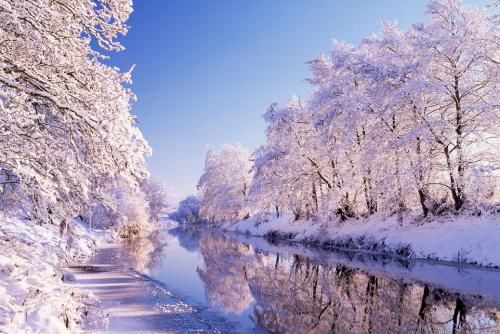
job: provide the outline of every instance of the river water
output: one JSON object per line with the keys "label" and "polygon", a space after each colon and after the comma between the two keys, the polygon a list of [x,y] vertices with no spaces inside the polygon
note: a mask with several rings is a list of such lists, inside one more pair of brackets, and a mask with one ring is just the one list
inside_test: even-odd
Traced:
{"label": "river water", "polygon": [[223,332],[252,333],[256,332],[297,333],[500,333],[500,271],[425,261],[410,261],[356,252],[342,252],[326,251],[298,244],[269,242],[262,238],[228,234],[206,229],[187,229],[178,227],[162,230],[150,240],[131,245],[131,262],[134,269],[146,275],[193,307],[203,320]]}

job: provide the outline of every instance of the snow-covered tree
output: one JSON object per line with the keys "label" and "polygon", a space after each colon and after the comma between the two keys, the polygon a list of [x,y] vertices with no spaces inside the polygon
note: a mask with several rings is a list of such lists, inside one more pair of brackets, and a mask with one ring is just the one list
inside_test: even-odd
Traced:
{"label": "snow-covered tree", "polygon": [[220,152],[215,152],[210,149],[207,151],[204,171],[198,183],[199,196],[201,201],[200,212],[200,217],[215,223],[243,218],[247,214],[246,207],[246,196],[251,179],[250,171],[251,167],[248,150],[239,145],[224,145]]}
{"label": "snow-covered tree", "polygon": [[411,78],[415,85],[429,98],[428,108],[419,111],[418,116],[424,124],[427,134],[439,147],[439,172],[443,174],[443,182],[434,182],[449,189],[456,210],[460,209],[469,198],[471,173],[487,169],[493,165],[498,156],[494,156],[494,141],[500,135],[499,126],[499,95],[500,91],[499,60],[499,36],[496,32],[495,24],[491,25],[486,12],[480,9],[464,7],[458,0],[442,1],[432,0],[428,5],[429,20],[423,25],[415,26],[411,42],[413,55],[420,64],[418,77]]}
{"label": "snow-covered tree", "polygon": [[[253,153],[252,182],[246,194],[251,211],[274,215],[291,214],[296,218],[331,220],[335,215],[343,219],[380,213],[387,215],[419,210],[425,216],[455,209],[488,207],[499,202],[498,171],[500,167],[499,52],[498,16],[490,15],[485,10],[465,6],[458,0],[431,0],[427,7],[428,20],[403,31],[394,23],[384,23],[380,32],[365,39],[358,45],[351,45],[338,41],[334,41],[334,50],[310,62],[312,93],[305,101],[295,96],[283,105],[273,104],[264,115],[267,126],[265,143]],[[215,205],[210,212],[218,211]]]}
{"label": "snow-covered tree", "polygon": [[130,113],[130,101],[135,98],[127,86],[130,81],[130,71],[124,73],[100,62],[106,57],[91,45],[97,45],[104,51],[118,51],[124,48],[115,39],[127,32],[126,22],[132,10],[132,2],[128,0],[85,0],[31,1],[1,0],[0,5],[0,164],[1,183],[4,191],[9,191],[8,185],[15,184],[27,202],[25,209],[31,217],[41,221],[54,218],[65,219],[86,212],[94,197],[99,197],[102,181],[118,175],[134,188],[137,181],[147,175],[143,157],[151,151],[135,124],[135,118]]}
{"label": "snow-covered tree", "polygon": [[161,182],[152,178],[141,180],[140,185],[140,189],[144,195],[146,201],[148,205],[148,212],[149,220],[156,222],[160,219],[160,215],[165,212],[168,206],[167,201],[167,195],[165,191]]}
{"label": "snow-covered tree", "polygon": [[253,168],[255,174],[249,196],[250,201],[257,209],[276,213],[276,215],[291,213],[297,219],[301,217],[309,217],[318,212],[321,205],[321,195],[332,186],[330,165],[329,160],[321,146],[321,140],[308,106],[297,97],[293,97],[284,106],[272,105],[264,116],[267,123],[266,138],[266,143],[253,154],[255,162]]}

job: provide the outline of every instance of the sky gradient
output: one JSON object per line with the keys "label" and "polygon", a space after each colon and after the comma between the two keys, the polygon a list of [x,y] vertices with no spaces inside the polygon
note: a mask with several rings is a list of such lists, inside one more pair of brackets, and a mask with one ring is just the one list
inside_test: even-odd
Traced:
{"label": "sky gradient", "polygon": [[[378,31],[382,22],[396,20],[404,29],[414,23],[423,21],[426,1],[422,0],[331,0],[303,1],[295,0],[219,0],[215,1],[189,0],[136,0],[134,4],[134,12],[129,21],[131,28],[128,35],[121,40],[127,50],[113,55],[110,63],[125,71],[135,64],[132,87],[139,100],[133,105],[133,113],[138,116],[140,127],[153,149],[153,156],[147,159],[152,176],[163,181],[172,202],[196,191],[196,183],[202,171],[207,146],[218,148],[225,143],[240,143],[252,150],[263,143],[265,126],[262,115],[271,103],[284,101],[295,94],[307,97],[309,88],[305,80],[308,76],[308,66],[306,62],[331,49],[331,39],[337,39],[356,44],[365,37]],[[483,5],[485,0],[465,0],[466,4]]]}

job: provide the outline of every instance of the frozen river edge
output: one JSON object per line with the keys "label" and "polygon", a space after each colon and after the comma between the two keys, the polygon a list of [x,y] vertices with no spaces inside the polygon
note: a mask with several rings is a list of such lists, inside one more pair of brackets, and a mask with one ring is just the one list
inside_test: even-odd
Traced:
{"label": "frozen river edge", "polygon": [[292,221],[291,217],[284,217],[274,218],[266,222],[258,222],[255,217],[233,223],[222,224],[221,229],[226,231],[242,233],[248,235],[265,237],[271,240],[283,240],[303,243],[326,249],[335,249],[366,252],[410,259],[422,259],[449,262],[457,264],[470,264],[482,267],[500,268],[500,215],[493,214],[486,216],[458,216],[440,217],[426,221],[420,221],[408,219],[402,220],[395,217],[384,218],[379,217],[341,222],[323,223],[304,220]]}

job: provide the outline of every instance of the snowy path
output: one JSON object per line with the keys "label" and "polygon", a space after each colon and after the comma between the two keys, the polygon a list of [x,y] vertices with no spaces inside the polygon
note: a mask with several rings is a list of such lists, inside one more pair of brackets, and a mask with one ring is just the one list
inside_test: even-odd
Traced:
{"label": "snowy path", "polygon": [[67,270],[74,275],[76,280],[71,284],[76,287],[90,290],[100,300],[100,306],[108,315],[108,325],[104,324],[100,321],[95,321],[86,325],[88,333],[218,333],[222,332],[203,320],[198,311],[193,307],[185,303],[179,298],[153,281],[128,268],[127,253],[120,245],[109,245],[99,249],[96,255],[87,265],[71,267]]}

